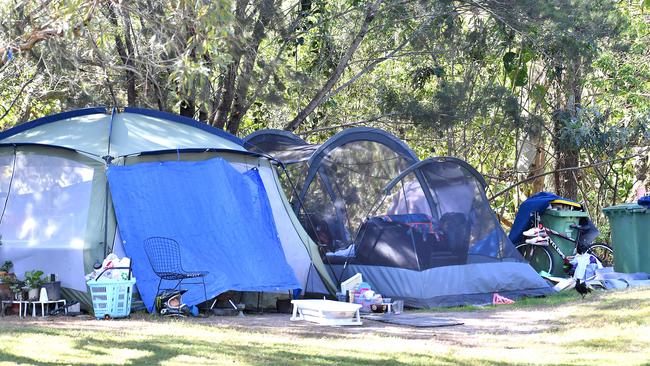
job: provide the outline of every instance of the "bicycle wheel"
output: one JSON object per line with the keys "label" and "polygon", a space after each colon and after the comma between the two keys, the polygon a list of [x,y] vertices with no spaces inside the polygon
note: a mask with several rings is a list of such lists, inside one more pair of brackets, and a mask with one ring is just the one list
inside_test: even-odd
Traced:
{"label": "bicycle wheel", "polygon": [[602,263],[603,267],[613,267],[614,263],[614,253],[613,249],[609,246],[601,243],[596,243],[598,244],[593,244],[587,249],[587,253],[591,254],[598,258],[598,260]]}
{"label": "bicycle wheel", "polygon": [[550,273],[553,267],[553,260],[551,255],[547,248],[542,246],[523,243],[516,246],[516,248],[528,263],[538,272],[544,271]]}

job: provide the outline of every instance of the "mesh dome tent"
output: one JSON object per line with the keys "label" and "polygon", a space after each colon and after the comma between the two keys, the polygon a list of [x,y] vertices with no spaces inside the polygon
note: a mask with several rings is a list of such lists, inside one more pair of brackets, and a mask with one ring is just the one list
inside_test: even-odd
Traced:
{"label": "mesh dome tent", "polygon": [[[549,286],[521,257],[503,231],[485,196],[485,181],[478,172],[464,161],[453,158],[435,158],[419,161],[401,142],[373,149],[355,139],[339,139],[346,134],[346,130],[315,149],[311,157],[284,161],[291,176],[296,174],[290,165],[303,164],[294,180],[298,182],[291,201],[307,230],[323,249],[324,261],[339,283],[358,272],[383,296],[405,300],[406,305],[417,307],[449,306],[490,302],[494,292],[514,297],[542,295],[550,292]],[[274,155],[273,146],[269,141],[279,133],[259,132],[245,139],[247,143],[262,146]],[[294,144],[279,145],[285,159],[300,156],[290,151],[306,151],[304,141],[293,137]],[[370,139],[375,130],[363,129]],[[336,148],[351,145],[337,153]],[[331,230],[335,224],[340,231]],[[397,147],[394,151],[387,146]]]}
{"label": "mesh dome tent", "polygon": [[[13,261],[16,274],[35,269],[58,274],[67,297],[79,299],[88,307],[84,274],[90,272],[95,261],[101,261],[109,251],[123,254],[124,230],[116,218],[114,202],[108,187],[106,172],[115,167],[133,167],[155,162],[187,162],[220,159],[227,162],[227,169],[244,174],[254,170],[268,202],[280,248],[303,289],[311,282],[332,291],[334,287],[314,244],[298,222],[282,190],[271,160],[245,150],[239,138],[185,117],[157,111],[133,108],[123,109],[90,108],[50,116],[20,125],[0,133],[0,204],[4,205],[0,223],[1,244],[0,258]],[[246,221],[232,224],[232,231],[250,230]],[[179,192],[188,189],[179,186]]]}
{"label": "mesh dome tent", "polygon": [[333,251],[346,247],[353,242],[357,230],[386,184],[399,173],[418,160],[414,152],[400,140],[387,132],[377,129],[361,127],[344,130],[320,145],[309,145],[298,137],[286,131],[268,130],[257,131],[245,138],[246,145],[252,150],[269,154],[286,164],[288,180],[285,175],[285,191],[295,211],[314,240],[329,251]]}

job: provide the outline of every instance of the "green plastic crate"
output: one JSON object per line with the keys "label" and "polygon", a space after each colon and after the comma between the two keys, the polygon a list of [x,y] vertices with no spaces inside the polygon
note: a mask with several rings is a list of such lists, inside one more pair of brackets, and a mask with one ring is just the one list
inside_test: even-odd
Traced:
{"label": "green plastic crate", "polygon": [[[570,227],[573,225],[578,225],[581,218],[589,218],[589,213],[582,211],[560,210],[548,209],[541,215],[541,221],[544,226],[563,234],[572,239],[576,239],[578,235],[577,229]],[[549,246],[549,251],[553,258],[553,267],[550,274],[562,277],[566,276],[563,266],[563,259],[556,250]],[[575,246],[573,242],[564,239],[557,236],[552,236],[553,241],[557,244],[565,256],[569,256],[574,254]]]}
{"label": "green plastic crate", "polygon": [[610,223],[612,245],[615,251],[614,260],[614,271],[627,273],[642,272],[650,272],[650,210],[640,205],[631,203],[607,207],[602,210],[608,218]]}

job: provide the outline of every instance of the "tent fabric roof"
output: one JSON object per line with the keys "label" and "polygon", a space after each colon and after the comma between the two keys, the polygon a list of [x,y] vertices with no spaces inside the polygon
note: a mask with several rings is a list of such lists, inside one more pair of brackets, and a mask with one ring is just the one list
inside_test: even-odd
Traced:
{"label": "tent fabric roof", "polygon": [[148,151],[176,149],[203,149],[207,148],[244,151],[242,140],[226,132],[183,116],[158,111],[135,108],[126,108],[121,112],[104,108],[88,108],[53,115],[37,119],[2,132],[0,132],[0,144],[38,144],[63,147],[98,157],[109,155],[116,157],[135,154]]}
{"label": "tent fabric roof", "polygon": [[388,132],[375,128],[361,127],[357,127],[344,130],[331,137],[316,150],[310,159],[309,163],[310,167],[316,167],[327,155],[331,151],[343,145],[354,142],[361,141],[366,141],[377,142],[385,145],[398,154],[414,162],[419,160],[417,156],[404,142]]}
{"label": "tent fabric roof", "polygon": [[245,146],[254,148],[260,150],[267,150],[277,151],[279,147],[301,145],[308,145],[308,143],[300,137],[288,131],[273,129],[262,129],[264,130],[259,130],[252,133],[243,139],[246,144]]}
{"label": "tent fabric roof", "polygon": [[414,162],[419,160],[416,155],[404,142],[387,132],[376,128],[357,127],[344,130],[331,137],[324,144],[309,144],[298,136],[288,131],[272,129],[258,130],[244,138],[244,146],[250,150],[273,155],[277,159],[286,164],[308,161],[310,167],[318,165],[329,152],[345,144],[358,141],[368,141],[381,143],[397,153]]}

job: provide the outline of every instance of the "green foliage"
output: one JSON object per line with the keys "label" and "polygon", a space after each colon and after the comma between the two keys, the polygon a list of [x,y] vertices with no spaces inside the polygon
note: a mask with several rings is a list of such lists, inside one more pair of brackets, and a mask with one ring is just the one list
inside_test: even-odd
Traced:
{"label": "green foliage", "polygon": [[13,262],[10,260],[6,260],[0,267],[0,272],[10,272],[13,267]]}
{"label": "green foliage", "polygon": [[39,289],[45,283],[45,279],[43,278],[44,272],[40,270],[29,271],[25,272],[24,277],[24,285],[31,289]]}
{"label": "green foliage", "polygon": [[[648,1],[616,2],[605,0],[540,1],[524,0],[514,2],[410,1],[381,1],[358,47],[344,66],[339,78],[295,131],[318,143],[346,126],[367,125],[384,128],[404,138],[422,158],[432,154],[462,156],[487,176],[491,193],[507,191],[492,201],[499,214],[511,219],[519,203],[534,189],[556,190],[552,179],[530,182],[507,189],[523,179],[559,168],[563,149],[577,154],[580,165],[602,162],[597,169],[578,171],[575,179],[581,186],[581,197],[573,197],[587,202],[597,217],[601,206],[628,199],[631,187],[645,179],[633,165],[634,159],[606,162],[631,156],[650,144],[650,26]],[[240,124],[226,127],[242,136],[261,128],[281,128],[309,104],[333,74],[366,20],[368,6],[375,2],[351,0],[216,1],[202,2],[137,0],[102,2],[86,0],[40,2],[12,0],[0,4],[0,129],[56,112],[93,105],[127,105],[132,98],[137,106],[190,114],[204,121],[214,123],[220,104],[228,104],[225,114],[228,124],[240,114]],[[28,49],[19,52],[16,47],[27,42],[35,31],[51,31]],[[534,156],[523,150],[524,141],[532,144]],[[231,74],[235,76],[230,86],[226,83]]]}

